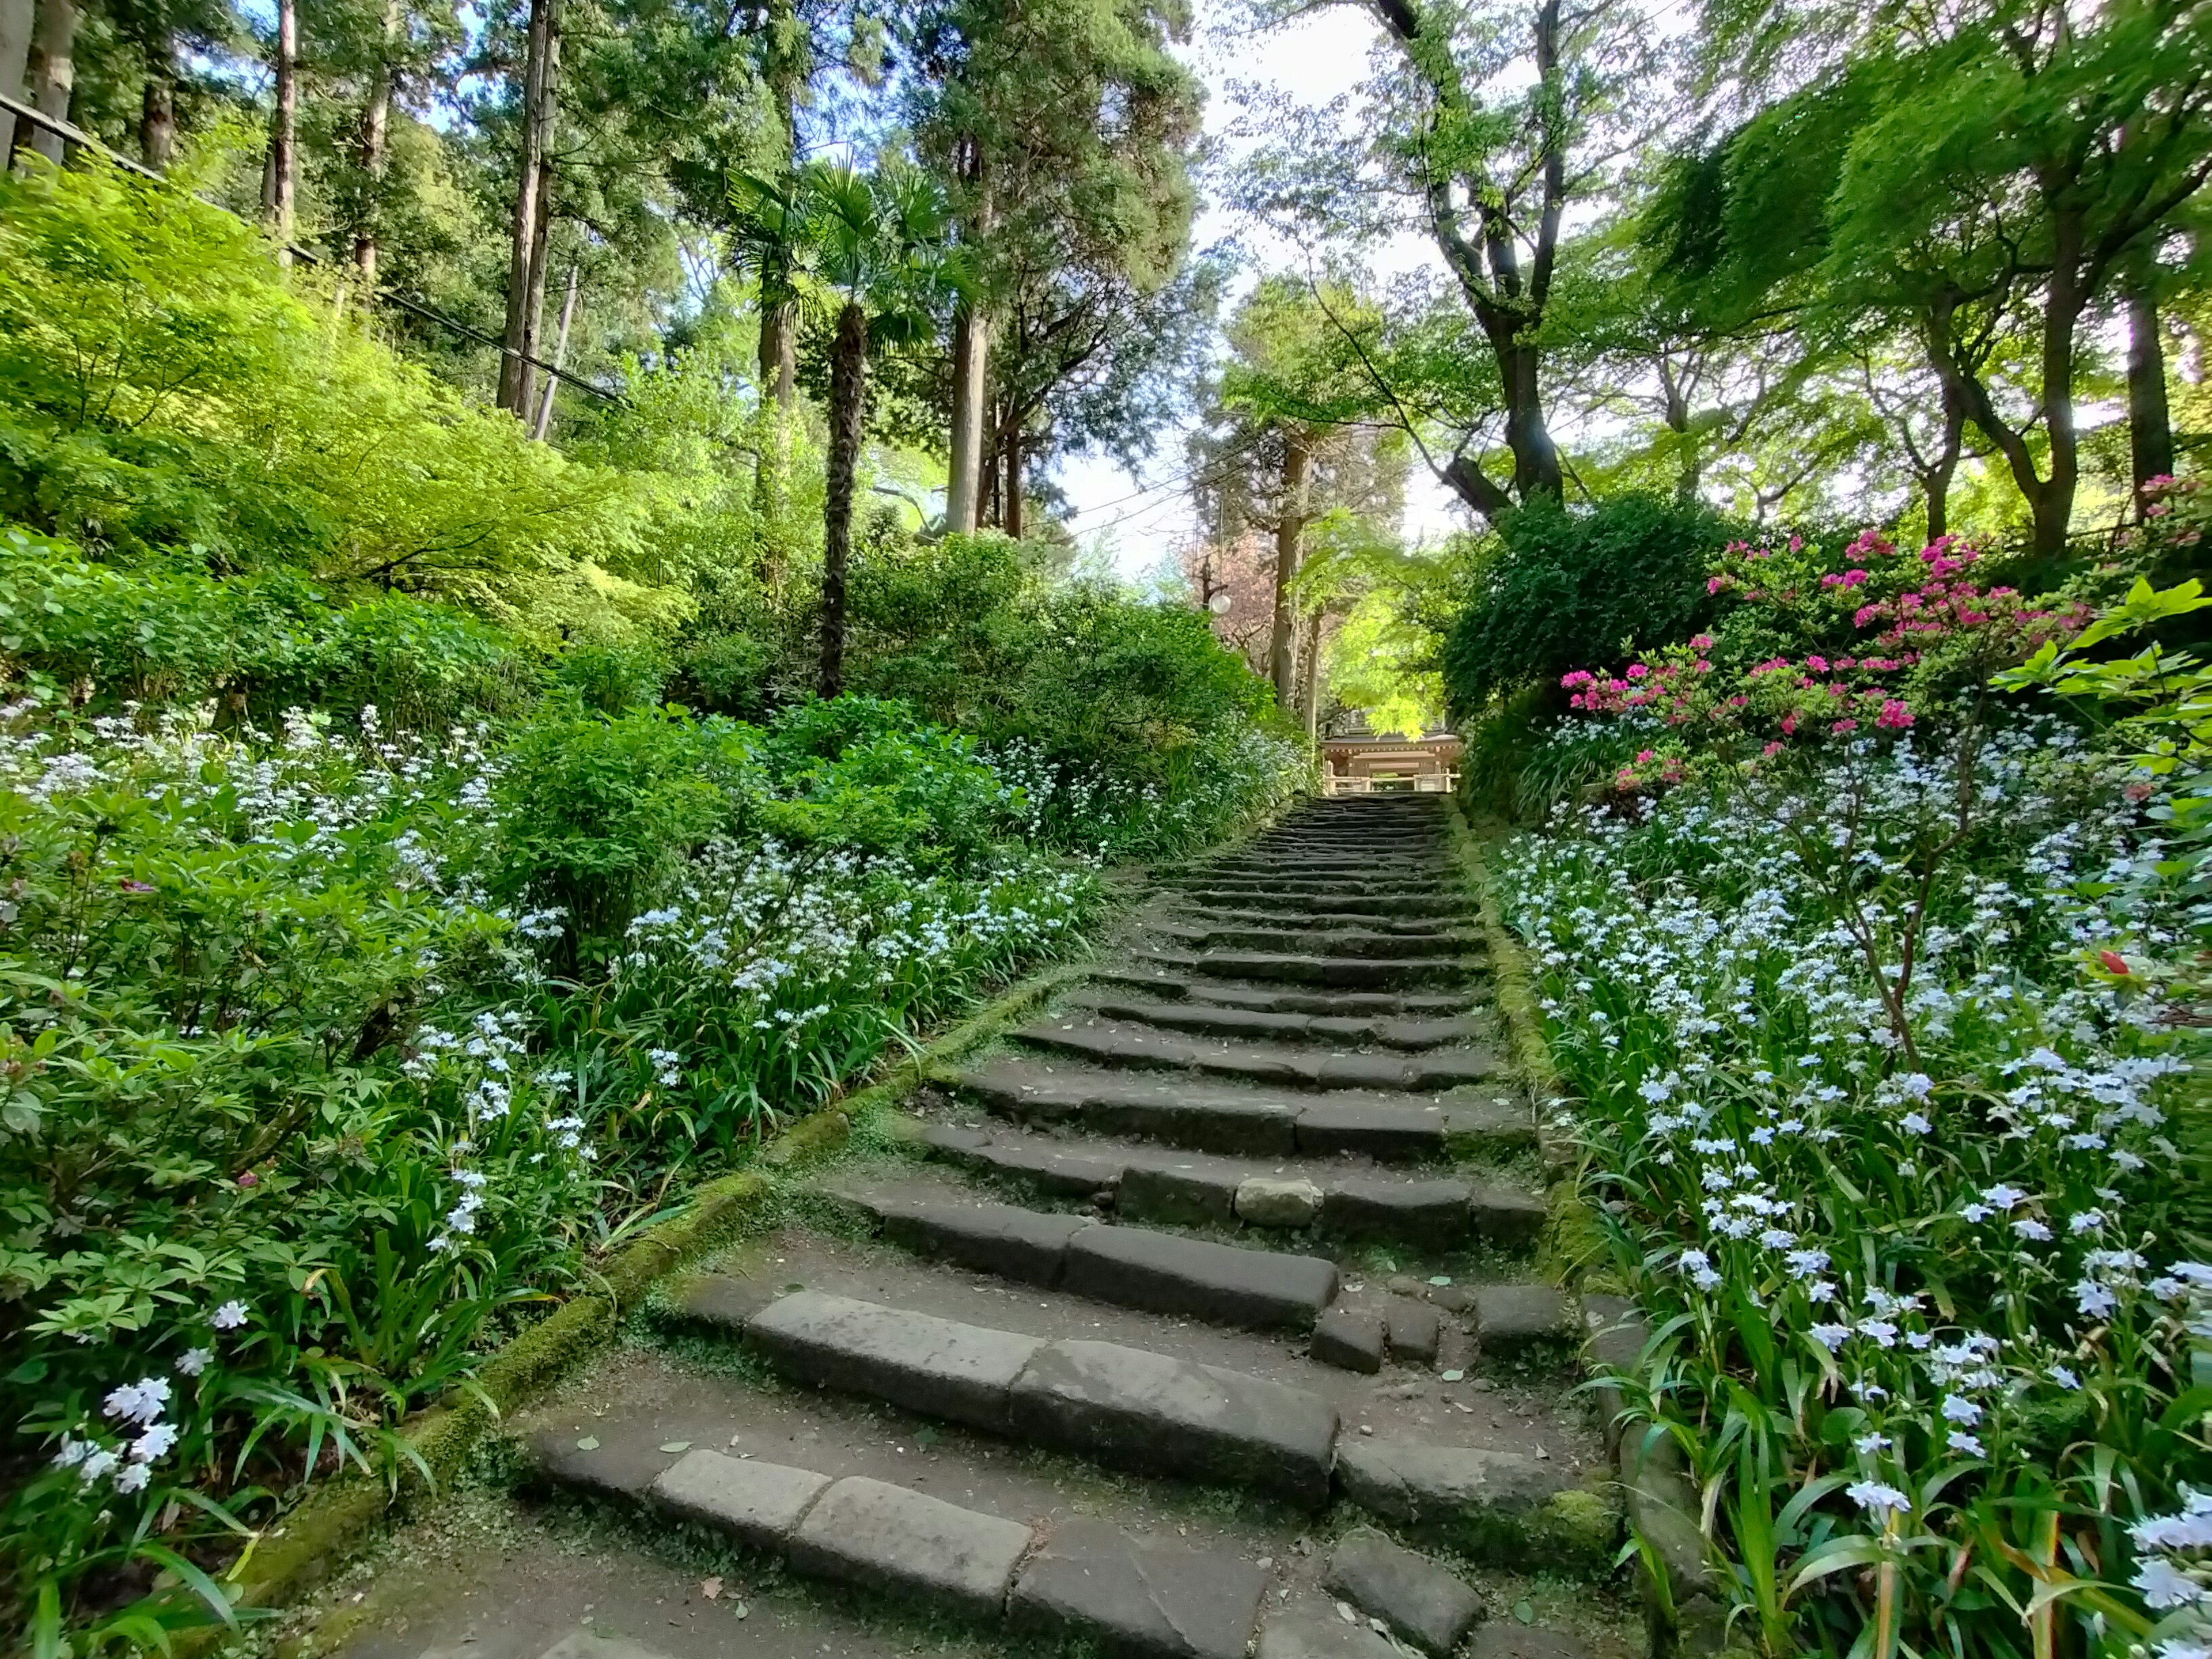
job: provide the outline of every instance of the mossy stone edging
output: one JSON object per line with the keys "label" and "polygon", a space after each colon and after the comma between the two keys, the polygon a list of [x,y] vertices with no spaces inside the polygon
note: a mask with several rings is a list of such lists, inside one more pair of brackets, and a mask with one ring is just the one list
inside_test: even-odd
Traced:
{"label": "mossy stone edging", "polygon": [[[505,1417],[532,1404],[615,1335],[623,1313],[639,1305],[659,1280],[735,1240],[774,1188],[769,1176],[747,1170],[710,1180],[696,1189],[685,1212],[651,1227],[590,1277],[597,1288],[574,1298],[490,1355],[468,1388],[428,1410],[401,1435],[410,1456],[391,1482],[354,1470],[331,1478],[258,1537],[234,1571],[234,1606],[245,1609],[281,1610],[352,1559],[378,1526],[416,1497],[451,1481],[482,1439]],[[895,1104],[924,1080],[1014,1023],[1081,972],[1080,964],[1063,963],[1021,981],[939,1039],[897,1061],[873,1083],[802,1119],[771,1141],[760,1156],[762,1165],[780,1174],[833,1154],[846,1144],[855,1115]],[[183,1659],[208,1653],[234,1632],[214,1624],[179,1632],[173,1650]]]}

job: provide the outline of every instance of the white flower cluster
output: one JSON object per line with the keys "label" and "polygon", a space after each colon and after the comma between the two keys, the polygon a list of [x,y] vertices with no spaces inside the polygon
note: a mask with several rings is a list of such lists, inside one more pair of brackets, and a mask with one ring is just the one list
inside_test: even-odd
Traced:
{"label": "white flower cluster", "polygon": [[[108,1389],[102,1401],[101,1414],[114,1427],[106,1431],[118,1437],[112,1443],[95,1437],[88,1423],[83,1434],[64,1433],[52,1461],[55,1467],[76,1471],[81,1486],[88,1489],[106,1482],[118,1495],[133,1495],[143,1491],[152,1477],[154,1466],[175,1449],[182,1432],[177,1423],[165,1419],[172,1402],[173,1385],[166,1376],[147,1376]],[[231,1299],[209,1314],[208,1323],[219,1333],[238,1329],[247,1322],[247,1310],[242,1302]],[[188,1379],[199,1377],[216,1358],[211,1348],[196,1346],[187,1349],[176,1361],[174,1371]]]}
{"label": "white flower cluster", "polygon": [[[2180,1260],[2150,1226],[2154,1188],[2179,1167],[2161,1103],[2185,1071],[2132,1002],[2077,975],[2074,955],[2121,925],[2099,904],[2150,846],[2110,769],[2063,733],[2043,729],[1998,736],[1962,783],[1948,760],[1864,748],[1839,757],[1807,786],[1765,779],[1558,812],[1546,834],[1517,840],[1504,859],[1509,915],[1543,965],[1543,1007],[1560,1058],[1588,1088],[1577,1124],[1598,1147],[1664,1273],[1654,1293],[1692,1309],[1748,1310],[1786,1347],[1810,1354],[1868,1423],[1847,1498],[1875,1529],[1899,1523],[1937,1467],[2035,1455],[2035,1413],[2083,1385],[2084,1362],[2185,1370],[2180,1346],[2212,1340],[2212,1266]],[[2002,866],[1929,866],[1963,795],[2016,853]],[[2160,902],[2139,883],[2124,922],[2143,945],[2175,941],[2197,925],[2181,895]],[[1948,1299],[1962,1281],[1984,1284],[1991,1329],[1977,1328]],[[1952,1286],[1940,1297],[1914,1288],[1933,1249]]]}

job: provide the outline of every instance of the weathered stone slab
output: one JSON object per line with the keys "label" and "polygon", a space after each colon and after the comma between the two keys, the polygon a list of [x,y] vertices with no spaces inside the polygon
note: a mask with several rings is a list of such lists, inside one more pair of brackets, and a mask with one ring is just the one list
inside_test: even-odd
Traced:
{"label": "weathered stone slab", "polygon": [[1602,1566],[1619,1529],[1619,1516],[1597,1494],[1573,1486],[1554,1463],[1516,1453],[1443,1445],[1395,1437],[1347,1435],[1339,1443],[1336,1476],[1346,1498],[1371,1514],[1408,1533],[1428,1537],[1474,1555],[1511,1562],[1583,1567]]}
{"label": "weathered stone slab", "polygon": [[1072,1340],[1042,1346],[1012,1386],[1007,1414],[1015,1434],[1136,1470],[1254,1487],[1315,1509],[1326,1503],[1337,1420],[1335,1407],[1318,1395],[1246,1374],[1106,1343]]}
{"label": "weathered stone slab", "polygon": [[1334,1099],[1323,1096],[1305,1107],[1297,1119],[1296,1137],[1297,1151],[1309,1154],[1361,1153],[1384,1161],[1415,1161],[1441,1157],[1444,1150],[1446,1115],[1441,1109]]}
{"label": "weathered stone slab", "polygon": [[1390,1641],[1371,1630],[1363,1620],[1348,1621],[1339,1617],[1333,1609],[1292,1608],[1272,1612],[1261,1633],[1255,1659],[1402,1659],[1399,1650]]}
{"label": "weathered stone slab", "polygon": [[1321,1206],[1323,1228],[1339,1236],[1445,1248],[1462,1243],[1469,1231],[1469,1186],[1455,1180],[1397,1181],[1381,1177],[1349,1176],[1333,1182]]}
{"label": "weathered stone slab", "polygon": [[937,1257],[971,1269],[1048,1289],[1060,1281],[1069,1237],[1090,1224],[1084,1217],[1037,1212],[1008,1205],[874,1200],[869,1205],[880,1218],[884,1238],[918,1254]]}
{"label": "weathered stone slab", "polygon": [[730,1274],[699,1274],[684,1280],[675,1290],[674,1299],[685,1317],[732,1334],[740,1333],[747,1322],[776,1298],[776,1291],[757,1280]]}
{"label": "weathered stone slab", "polygon": [[1437,1309],[1402,1297],[1394,1298],[1387,1304],[1384,1316],[1387,1344],[1391,1357],[1397,1360],[1424,1364],[1433,1363],[1438,1356],[1441,1340],[1441,1320]]}
{"label": "weathered stone slab", "polygon": [[530,1443],[531,1462],[541,1479],[568,1488],[630,1502],[642,1497],[669,1460],[641,1437],[609,1436],[605,1444],[597,1434],[582,1434],[571,1428],[564,1431],[544,1431],[533,1436]]}
{"label": "weathered stone slab", "polygon": [[1010,1388],[1043,1344],[1036,1339],[815,1291],[801,1291],[782,1297],[748,1323],[744,1342],[789,1375],[844,1391],[870,1395],[911,1410],[992,1430],[1004,1429]]}
{"label": "weathered stone slab", "polygon": [[1476,1187],[1468,1201],[1468,1217],[1473,1231],[1482,1239],[1505,1249],[1524,1249],[1534,1246],[1549,1218],[1547,1206],[1535,1194],[1509,1188],[1486,1185]]}
{"label": "weathered stone slab", "polygon": [[1326,1588],[1371,1615],[1381,1618],[1406,1639],[1439,1659],[1451,1652],[1482,1615],[1483,1605],[1480,1596],[1462,1581],[1426,1557],[1400,1547],[1372,1528],[1358,1528],[1340,1539],[1332,1554],[1322,1581]]}
{"label": "weathered stone slab", "polygon": [[1375,1314],[1334,1308],[1323,1316],[1316,1323],[1310,1346],[1310,1356],[1318,1362],[1353,1371],[1371,1374],[1381,1370],[1386,1348],[1383,1320]]}
{"label": "weathered stone slab", "polygon": [[1533,1347],[1570,1341],[1577,1335],[1569,1304],[1554,1287],[1544,1284],[1483,1285],[1475,1288],[1473,1310],[1475,1334],[1486,1355],[1505,1355],[1523,1352]]}
{"label": "weathered stone slab", "polygon": [[1085,1196],[1116,1188],[1124,1172],[1121,1160],[1084,1152],[1079,1145],[1065,1148],[1024,1141],[997,1141],[981,1132],[933,1124],[924,1130],[923,1143],[948,1160],[975,1171],[1010,1178],[1054,1195]]}
{"label": "weathered stone slab", "polygon": [[1322,1213],[1325,1194],[1314,1182],[1302,1177],[1253,1176],[1242,1182],[1234,1190],[1234,1214],[1250,1225],[1298,1229],[1310,1224]]}
{"label": "weathered stone slab", "polygon": [[1306,1103],[1304,1097],[1237,1089],[1219,1084],[1054,1068],[1036,1060],[1000,1060],[961,1073],[958,1085],[995,1111],[1018,1120],[1049,1122],[1073,1121],[1092,1133],[1144,1139],[1200,1152],[1281,1156],[1294,1151],[1296,1116]]}
{"label": "weathered stone slab", "polygon": [[1002,1612],[1013,1571],[1030,1543],[1030,1530],[1020,1523],[963,1509],[909,1489],[865,1478],[851,1477],[836,1482],[816,1503],[791,1538],[787,1549],[792,1566],[802,1573],[854,1583],[881,1593],[922,1595],[972,1615],[996,1617]]}
{"label": "weathered stone slab", "polygon": [[1124,1174],[1114,1208],[1117,1216],[1183,1225],[1208,1225],[1228,1222],[1233,1215],[1238,1179],[1234,1169],[1204,1164],[1132,1164]]}
{"label": "weathered stone slab", "polygon": [[1339,1277],[1334,1263],[1321,1258],[1243,1249],[1134,1227],[1091,1226],[1069,1240],[1063,1284],[1073,1293],[1160,1313],[1191,1316],[1218,1323],[1255,1329],[1307,1329],[1335,1294]]}
{"label": "weathered stone slab", "polygon": [[1106,1522],[1079,1516],[1058,1523],[1045,1545],[1022,1567],[1009,1599],[1009,1614],[1018,1631],[1093,1642],[1109,1654],[1132,1659],[1243,1659],[1267,1579],[1255,1566],[1223,1553],[1142,1545]]}
{"label": "weathered stone slab", "polygon": [[816,1499],[832,1484],[830,1475],[764,1462],[732,1457],[720,1452],[703,1449],[689,1451],[653,1481],[648,1495],[657,1505],[679,1518],[705,1523],[727,1532],[749,1547],[763,1550],[779,1549]]}

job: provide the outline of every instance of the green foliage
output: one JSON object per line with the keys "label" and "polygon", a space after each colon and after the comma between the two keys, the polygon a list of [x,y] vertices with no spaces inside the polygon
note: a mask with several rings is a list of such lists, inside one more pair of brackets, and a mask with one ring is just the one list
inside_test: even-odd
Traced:
{"label": "green foliage", "polygon": [[336,604],[326,587],[296,570],[270,569],[218,580],[193,568],[143,568],[127,572],[88,562],[68,544],[11,528],[0,532],[0,650],[18,671],[83,690],[94,710],[216,701],[226,722],[270,726],[289,708],[320,704],[354,712],[373,706],[388,727],[441,728],[468,713],[503,713],[520,706],[535,690],[534,657],[509,637],[451,609],[385,593]]}
{"label": "green foliage", "polygon": [[1578,665],[1615,660],[1642,645],[1669,642],[1686,635],[1706,612],[1705,569],[1711,550],[1729,538],[1730,526],[1708,507],[1657,496],[1615,496],[1585,512],[1541,501],[1516,510],[1504,523],[1497,552],[1476,568],[1472,595],[1446,637],[1442,658],[1445,687],[1455,712],[1479,712],[1494,698],[1532,683],[1553,682]]}
{"label": "green foliage", "polygon": [[495,794],[504,810],[499,881],[511,896],[565,918],[576,951],[604,953],[615,948],[634,915],[669,884],[713,834],[736,827],[752,758],[749,735],[721,719],[696,720],[678,708],[635,708],[611,716],[555,702],[518,730],[507,750]]}
{"label": "green foliage", "polygon": [[647,481],[568,461],[520,428],[399,361],[354,325],[321,316],[287,288],[254,232],[183,194],[98,165],[63,173],[42,168],[0,182],[0,511],[125,561],[171,553],[222,572],[289,565],[318,577],[452,598],[509,619],[527,620],[531,580],[635,558],[653,486]]}

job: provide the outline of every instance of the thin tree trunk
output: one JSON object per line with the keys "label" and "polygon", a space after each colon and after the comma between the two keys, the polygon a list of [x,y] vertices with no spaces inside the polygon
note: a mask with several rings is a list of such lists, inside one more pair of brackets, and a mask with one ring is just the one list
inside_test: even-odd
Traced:
{"label": "thin tree trunk", "polygon": [[970,533],[977,527],[982,468],[984,414],[988,399],[987,374],[989,338],[989,319],[971,307],[963,306],[956,320],[952,352],[952,400],[946,514],[946,530],[957,533]]}
{"label": "thin tree trunk", "polygon": [[[34,0],[0,0],[0,93],[19,102],[27,101],[25,79],[35,25],[36,10]],[[15,117],[0,109],[0,168],[4,168],[13,155],[15,140]]]}
{"label": "thin tree trunk", "polygon": [[542,197],[546,174],[544,164],[557,109],[557,63],[560,0],[532,0],[523,87],[522,126],[517,162],[517,190],[511,222],[510,258],[498,405],[521,418],[528,413],[532,378],[524,356],[534,355],[532,332],[532,276],[542,246],[541,224],[550,208]]}
{"label": "thin tree trunk", "polygon": [[[565,356],[578,295],[579,267],[572,263],[562,311],[551,365],[556,371],[565,368]],[[532,435],[537,441],[545,441],[548,434],[559,381],[555,375],[548,374]]]}
{"label": "thin tree trunk", "polygon": [[2143,516],[2151,502],[2148,489],[2150,481],[2172,475],[2175,452],[2169,410],[2155,280],[2151,269],[2140,270],[2127,295],[2130,340],[2127,374],[2132,481],[2138,519]]}
{"label": "thin tree trunk", "polygon": [[1006,534],[1018,541],[1024,532],[1023,432],[1018,420],[1009,426],[1005,439],[1005,507],[1001,522]]}
{"label": "thin tree trunk", "polygon": [[1281,495],[1277,518],[1273,626],[1268,666],[1279,707],[1287,711],[1294,706],[1294,623],[1290,586],[1297,570],[1311,459],[1309,441],[1303,432],[1286,432]]}
{"label": "thin tree trunk", "polygon": [[165,29],[154,28],[144,45],[145,72],[138,136],[142,160],[147,168],[165,173],[173,155],[176,134],[175,91],[176,72],[173,37]]}
{"label": "thin tree trunk", "polygon": [[[63,121],[69,118],[74,85],[74,42],[80,15],[76,0],[40,0],[29,61],[33,106],[41,113]],[[43,127],[33,130],[28,146],[58,166],[65,159],[65,141],[57,133]]]}
{"label": "thin tree trunk", "polygon": [[298,83],[297,0],[277,0],[274,102],[270,150],[270,226],[277,243],[279,264],[289,264],[289,246],[293,239],[296,219]]}
{"label": "thin tree trunk", "polygon": [[394,59],[400,18],[396,0],[388,0],[384,11],[380,54],[363,111],[357,145],[357,161],[362,178],[359,222],[355,231],[354,259],[367,300],[373,301],[377,283],[384,184],[388,167],[388,137],[390,110],[395,88],[396,69]]}
{"label": "thin tree trunk", "polygon": [[1310,744],[1316,739],[1318,732],[1318,714],[1322,683],[1322,662],[1324,621],[1324,614],[1317,611],[1309,622],[1304,652],[1302,697],[1306,732]]}
{"label": "thin tree trunk", "polygon": [[865,422],[867,319],[860,303],[848,300],[838,317],[831,366],[830,441],[825,485],[824,557],[823,575],[819,693],[825,700],[842,693],[846,632],[846,583],[856,472]]}

